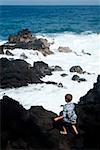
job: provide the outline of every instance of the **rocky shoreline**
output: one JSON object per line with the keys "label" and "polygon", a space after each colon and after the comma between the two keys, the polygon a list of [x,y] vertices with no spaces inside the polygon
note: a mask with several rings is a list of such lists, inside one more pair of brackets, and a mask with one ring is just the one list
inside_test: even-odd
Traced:
{"label": "rocky shoreline", "polygon": [[[59,132],[61,128],[60,122],[54,123],[53,118],[58,115],[51,111],[46,110],[41,106],[31,106],[31,108],[27,110],[17,101],[5,95],[1,98],[0,103],[0,114],[1,130],[0,134],[1,142],[1,150],[14,150],[18,149],[23,150],[100,150],[100,145],[99,141],[100,137],[99,132],[100,134],[100,74],[97,79],[97,83],[95,83],[93,89],[89,90],[85,96],[81,97],[78,103],[76,108],[76,112],[78,116],[77,124],[79,131],[79,135],[74,135],[70,126],[69,127],[71,133],[66,136],[60,134]],[[0,88],[3,89],[17,88],[20,87],[27,86],[30,84],[41,84],[43,83],[48,84],[52,84],[60,88],[65,88],[62,82],[55,82],[55,80],[51,80],[47,79],[45,82],[42,77],[53,75],[54,72],[60,72],[59,75],[63,79],[70,76],[70,80],[76,84],[79,82],[78,87],[81,82],[86,83],[87,79],[84,78],[84,74],[89,75],[93,75],[93,73],[90,73],[84,70],[81,66],[77,65],[70,66],[70,68],[67,68],[67,72],[60,66],[58,64],[53,66],[48,65],[45,61],[36,61],[32,60],[33,64],[28,63],[26,60],[28,57],[23,53],[21,54],[19,59],[13,59],[13,55],[14,57],[13,50],[17,48],[19,52],[21,47],[24,51],[25,49],[35,51],[38,56],[38,52],[42,53],[43,57],[54,53],[50,49],[50,43],[45,39],[41,38],[33,37],[31,32],[27,29],[22,29],[24,30],[20,31],[15,35],[10,35],[8,38],[8,42],[0,46],[0,54],[10,56],[12,57],[6,58],[2,57],[0,60]],[[64,47],[60,46],[58,49],[59,53],[73,53],[77,57],[81,57],[80,55],[73,51],[68,47]],[[86,55],[90,57],[91,53],[85,53],[83,49],[82,54]],[[28,102],[28,97],[24,100]]]}
{"label": "rocky shoreline", "polygon": [[4,44],[0,46],[0,54],[4,54],[4,50],[10,50],[8,49],[12,50],[16,48],[23,49],[33,50],[37,50],[43,54],[44,56],[49,55],[54,53],[51,51],[50,50],[50,45],[47,40],[47,39],[40,38],[38,39],[37,37],[33,37],[32,34],[32,32],[27,29],[24,29],[20,31],[15,35],[9,35],[8,40],[9,41]]}
{"label": "rocky shoreline", "polygon": [[1,149],[4,150],[13,150],[17,149],[26,150],[71,150],[99,150],[100,148],[100,141],[99,143],[100,135],[100,83],[100,76],[98,76],[97,83],[95,83],[93,89],[89,90],[85,96],[81,97],[81,98],[77,106],[77,112],[78,118],[77,122],[79,133],[80,134],[76,136],[72,134],[71,134],[67,136],[61,135],[59,132],[59,123],[55,124],[52,119],[56,116],[56,114],[50,111],[45,110],[42,106],[32,106],[29,110],[25,110],[25,108],[16,101],[5,95],[0,101],[0,106],[1,110],[0,113],[1,130],[0,134],[1,140]]}

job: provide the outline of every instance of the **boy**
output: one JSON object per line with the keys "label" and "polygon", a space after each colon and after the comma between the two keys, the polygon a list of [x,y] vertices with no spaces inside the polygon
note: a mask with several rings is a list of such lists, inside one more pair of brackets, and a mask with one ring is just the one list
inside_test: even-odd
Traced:
{"label": "boy", "polygon": [[[75,107],[75,106],[72,102],[71,104],[72,99],[72,95],[70,94],[66,94],[65,97],[65,101],[68,103],[64,105],[63,108],[63,115],[61,116],[59,116],[53,119],[56,121],[57,121],[61,119],[63,119],[65,123],[70,123],[71,124],[73,129],[75,133],[75,134],[79,134],[78,133],[76,126],[75,127],[77,116],[74,109]],[[60,131],[61,134],[67,134],[67,130],[63,125],[63,130],[65,131]]]}

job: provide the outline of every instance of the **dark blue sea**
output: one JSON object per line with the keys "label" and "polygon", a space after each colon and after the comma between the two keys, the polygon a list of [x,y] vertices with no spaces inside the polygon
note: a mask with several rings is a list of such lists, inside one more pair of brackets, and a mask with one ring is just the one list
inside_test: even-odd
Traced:
{"label": "dark blue sea", "polygon": [[100,6],[0,6],[0,39],[7,39],[8,35],[17,33],[18,31],[24,28],[26,28],[30,29],[33,33],[34,34],[49,34],[54,33],[73,32],[79,34],[84,32],[91,33],[91,32],[94,33],[100,32]]}

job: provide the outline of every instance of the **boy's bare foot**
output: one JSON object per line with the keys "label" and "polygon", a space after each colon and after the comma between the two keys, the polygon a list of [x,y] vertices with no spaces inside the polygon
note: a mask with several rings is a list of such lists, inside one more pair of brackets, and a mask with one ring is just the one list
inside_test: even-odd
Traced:
{"label": "boy's bare foot", "polygon": [[60,134],[67,135],[67,132],[61,131],[59,132],[62,133]]}

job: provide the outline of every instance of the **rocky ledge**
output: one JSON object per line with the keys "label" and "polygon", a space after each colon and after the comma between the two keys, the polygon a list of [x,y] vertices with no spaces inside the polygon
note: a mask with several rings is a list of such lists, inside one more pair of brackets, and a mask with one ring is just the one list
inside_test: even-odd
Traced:
{"label": "rocky ledge", "polygon": [[100,135],[100,76],[98,76],[97,83],[94,84],[94,88],[89,91],[84,97],[81,97],[76,110],[77,110],[78,119],[77,123],[79,132],[79,135],[75,136],[72,132],[69,136],[61,135],[59,132],[59,127],[61,127],[59,123],[55,124],[52,118],[53,118],[57,115],[56,114],[50,111],[45,110],[42,106],[32,106],[29,110],[25,110],[18,102],[12,99],[7,96],[3,96],[3,97],[0,101],[0,113],[1,130],[0,134],[1,142],[1,149],[4,150],[13,150],[17,149],[26,150],[99,150],[100,148],[100,141],[99,143]]}
{"label": "rocky ledge", "polygon": [[50,54],[54,54],[52,53],[54,52],[50,51],[50,45],[47,40],[48,39],[38,38],[34,36],[32,36],[32,32],[31,31],[27,29],[24,29],[20,31],[15,35],[9,35],[8,40],[8,42],[0,46],[0,54],[4,54],[4,50],[8,50],[8,49],[12,50],[16,48],[26,49],[30,50],[30,49],[34,50],[38,50],[39,51],[45,56]]}
{"label": "rocky ledge", "polygon": [[18,87],[27,86],[29,84],[33,84],[33,83],[35,84],[40,83],[53,84],[58,86],[59,83],[58,83],[51,81],[46,81],[48,82],[42,81],[42,78],[46,76],[47,75],[52,75],[52,72],[55,71],[62,70],[62,68],[58,66],[51,66],[51,67],[47,64],[45,62],[41,61],[34,62],[33,66],[32,66],[24,60],[18,59],[14,60],[14,59],[9,60],[6,58],[1,58],[0,61],[0,88],[11,88],[15,87],[14,88]]}

